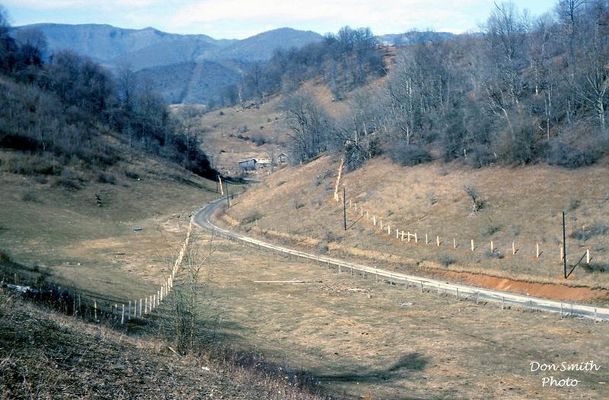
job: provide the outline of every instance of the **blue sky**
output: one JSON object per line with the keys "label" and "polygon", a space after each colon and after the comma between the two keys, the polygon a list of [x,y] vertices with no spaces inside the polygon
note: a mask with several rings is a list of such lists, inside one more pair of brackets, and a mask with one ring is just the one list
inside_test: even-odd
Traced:
{"label": "blue sky", "polygon": [[[347,25],[354,27],[369,26],[375,34],[398,33],[414,29],[432,29],[438,31],[462,32],[479,30],[480,24],[484,23],[494,6],[494,1],[470,0],[318,0],[259,0],[255,1],[237,0],[31,0],[0,0],[9,13],[11,24],[15,26],[43,22],[67,23],[71,24],[86,23],[104,23],[126,28],[142,28],[151,26],[160,30],[175,33],[207,34],[215,38],[242,38],[271,29],[289,26],[297,29],[312,30],[320,33],[335,32],[342,26]],[[558,0],[513,0],[520,9],[528,9],[532,15],[539,15],[552,10]]]}

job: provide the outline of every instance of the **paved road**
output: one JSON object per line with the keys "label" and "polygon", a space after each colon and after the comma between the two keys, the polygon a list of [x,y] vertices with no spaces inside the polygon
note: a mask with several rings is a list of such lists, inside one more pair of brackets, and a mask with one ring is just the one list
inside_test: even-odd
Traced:
{"label": "paved road", "polygon": [[227,238],[240,241],[255,246],[291,255],[335,267],[340,271],[355,273],[363,275],[375,275],[386,281],[422,290],[435,291],[442,293],[450,293],[461,298],[467,298],[473,301],[491,302],[499,304],[503,307],[513,306],[547,312],[558,313],[564,316],[572,316],[600,320],[609,321],[609,308],[597,307],[571,303],[550,300],[494,290],[484,289],[466,285],[450,283],[428,278],[394,272],[329,257],[312,254],[266,242],[218,227],[210,220],[215,211],[223,205],[224,199],[219,199],[212,202],[197,212],[193,220],[199,226]]}

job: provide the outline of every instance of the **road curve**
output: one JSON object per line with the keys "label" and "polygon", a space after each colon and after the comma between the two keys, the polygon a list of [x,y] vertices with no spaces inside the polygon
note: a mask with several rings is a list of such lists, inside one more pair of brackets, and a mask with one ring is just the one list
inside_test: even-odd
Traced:
{"label": "road curve", "polygon": [[609,321],[609,308],[597,307],[572,303],[556,301],[494,290],[484,289],[466,285],[451,283],[423,277],[389,271],[329,257],[312,254],[266,242],[218,227],[211,221],[211,217],[222,204],[225,199],[217,199],[204,207],[195,214],[193,218],[194,223],[200,227],[232,240],[237,240],[255,246],[283,253],[335,267],[340,270],[345,269],[352,272],[357,271],[358,273],[376,275],[387,281],[423,290],[436,291],[440,293],[451,293],[458,297],[478,301],[498,303],[502,308],[512,306],[546,312],[558,313],[562,316],[569,316],[585,318],[603,321]]}

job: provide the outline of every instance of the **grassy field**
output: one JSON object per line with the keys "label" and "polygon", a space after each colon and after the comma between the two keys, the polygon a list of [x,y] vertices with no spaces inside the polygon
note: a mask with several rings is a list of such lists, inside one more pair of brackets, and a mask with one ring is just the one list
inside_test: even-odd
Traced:
{"label": "grassy field", "polygon": [[[357,171],[345,174],[342,182],[347,190],[347,197],[393,227],[391,237],[379,232],[355,212],[349,214],[350,229],[345,232],[342,227],[342,205],[332,200],[338,165],[337,158],[323,157],[307,165],[285,169],[271,176],[236,202],[228,217],[243,230],[260,231],[291,237],[293,242],[303,243],[318,250],[340,252],[379,261],[392,260],[407,271],[423,271],[439,274],[449,271],[465,271],[478,276],[485,275],[528,282],[562,284],[609,289],[608,267],[609,261],[609,183],[606,179],[606,164],[573,171],[544,166],[518,167],[496,167],[474,170],[458,165],[428,165],[406,168],[399,167],[384,159],[375,159]],[[562,276],[562,264],[560,260],[561,212],[567,209],[568,252],[570,265],[575,264],[588,248],[592,256],[590,268],[578,267],[566,283]],[[472,212],[471,200],[464,190],[465,186],[475,187],[485,205],[477,214]],[[419,245],[394,240],[395,228],[418,233]],[[536,244],[540,245],[541,257],[535,258]],[[516,243],[517,254],[512,256],[511,243]],[[441,237],[441,248],[435,245],[436,235]],[[472,238],[476,245],[476,252],[469,250]],[[497,252],[490,254],[491,239]],[[431,244],[423,244],[426,233]],[[453,237],[459,247],[453,250]]]}
{"label": "grassy field", "polygon": [[[204,289],[199,303],[203,327],[209,340],[241,350],[258,352],[290,374],[299,372],[309,374],[328,392],[340,398],[394,399],[417,398],[511,398],[515,399],[554,398],[607,398],[609,374],[605,361],[609,358],[608,341],[605,324],[567,318],[561,319],[556,315],[500,309],[496,304],[478,305],[449,296],[392,286],[318,266],[216,239],[211,244],[209,236],[201,236],[194,245],[210,254],[202,275]],[[579,363],[593,360],[601,369],[594,372],[552,373],[531,372],[531,362],[548,363]],[[580,381],[576,388],[542,387],[542,378],[551,375],[563,379],[569,377]]]}
{"label": "grassy field", "polygon": [[[131,163],[118,165],[111,172],[115,184],[101,183],[93,179],[83,182],[80,190],[69,190],[56,184],[58,177],[23,176],[6,172],[0,173],[0,234],[0,250],[17,263],[34,268],[49,281],[113,301],[124,301],[141,296],[157,286],[172,264],[185,233],[192,212],[217,196],[214,183],[196,177],[184,171],[153,160],[135,160]],[[11,282],[16,272],[18,279],[26,279],[27,271],[3,271],[3,275]],[[18,153],[5,152],[0,155],[3,160],[26,156]],[[101,198],[102,206],[97,205],[96,195]]]}

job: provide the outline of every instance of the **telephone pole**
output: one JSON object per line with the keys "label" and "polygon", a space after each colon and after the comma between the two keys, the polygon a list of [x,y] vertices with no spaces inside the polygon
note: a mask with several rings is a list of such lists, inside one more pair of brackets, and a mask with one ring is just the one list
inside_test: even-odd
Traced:
{"label": "telephone pole", "polygon": [[346,232],[347,228],[347,219],[346,200],[346,190],[344,186],[343,187],[343,215],[344,229]]}
{"label": "telephone pole", "polygon": [[563,240],[562,244],[563,248],[563,268],[564,278],[566,279],[568,278],[567,271],[567,266],[566,235],[566,223],[565,212],[563,209],[562,214],[562,222]]}

